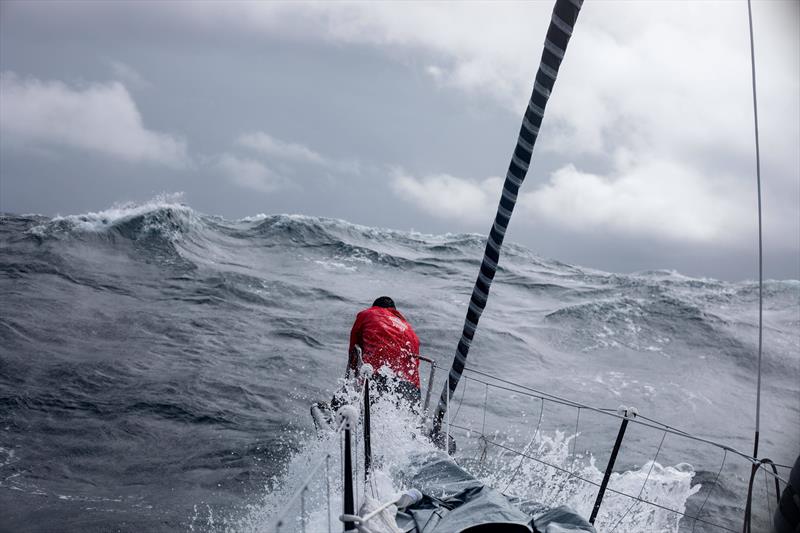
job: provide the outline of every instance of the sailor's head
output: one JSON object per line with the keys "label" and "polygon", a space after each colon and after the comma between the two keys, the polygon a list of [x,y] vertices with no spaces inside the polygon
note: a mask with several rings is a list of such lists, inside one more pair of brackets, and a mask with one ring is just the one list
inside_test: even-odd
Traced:
{"label": "sailor's head", "polygon": [[394,301],[390,297],[386,296],[381,296],[374,301],[372,305],[373,307],[377,307],[386,308],[396,309]]}

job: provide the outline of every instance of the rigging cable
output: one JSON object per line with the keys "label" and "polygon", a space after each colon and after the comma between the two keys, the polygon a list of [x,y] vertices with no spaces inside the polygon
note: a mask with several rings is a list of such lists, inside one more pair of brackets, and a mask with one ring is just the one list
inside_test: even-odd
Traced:
{"label": "rigging cable", "polygon": [[471,297],[462,332],[450,371],[439,400],[433,419],[433,436],[440,441],[442,423],[448,407],[448,398],[452,397],[465,367],[468,354],[479,320],[487,302],[491,285],[498,267],[500,252],[509,221],[512,215],[520,188],[527,174],[534,146],[540,130],[546,106],[552,91],[581,7],[583,0],[556,0],[553,10],[531,96],[524,114],[518,138],[505,179],[495,218],[488,237],[484,255]]}
{"label": "rigging cable", "polygon": [[757,387],[754,446],[753,457],[758,458],[760,426],[761,389],[762,357],[763,325],[763,255],[762,222],[761,180],[760,165],[760,155],[756,82],[753,27],[751,0],[747,0],[748,10],[749,32],[750,37],[751,69],[754,119],[754,126],[756,161],[757,193],[758,203],[758,259],[759,281],[759,317],[758,340]]}
{"label": "rigging cable", "polygon": [[[751,0],[747,0],[750,44],[752,91],[753,99],[754,134],[755,143],[758,213],[758,270],[759,274],[758,309],[758,346],[757,379],[755,424],[753,458],[757,460],[758,456],[760,429],[761,391],[762,371],[763,325],[763,253],[761,185],[759,136],[755,62],[753,22]],[[751,488],[748,492],[744,519],[743,532],[748,533],[751,526],[752,498]],[[754,463],[752,466],[750,487],[752,488],[752,480],[760,465]]]}
{"label": "rigging cable", "polygon": [[[708,525],[727,531],[734,533],[739,532],[724,525],[715,523],[666,506],[653,501],[647,500],[638,496],[634,496],[623,491],[608,487],[607,491],[665,511],[671,512],[684,518],[689,518]],[[525,454],[525,457],[543,465],[547,466],[565,474],[570,478],[574,478],[587,484],[599,487],[599,483],[587,477],[571,472],[565,468],[532,455]],[[517,454],[522,453],[497,441],[486,439],[487,443],[499,448]],[[456,428],[468,431],[473,431],[472,429],[454,424]]]}
{"label": "rigging cable", "polygon": [[[667,434],[666,430],[663,434],[655,455],[650,462],[650,467],[640,490],[637,496],[637,500],[640,500],[657,460],[663,446]],[[634,501],[619,518],[610,532],[613,533],[638,502],[639,501]]]}

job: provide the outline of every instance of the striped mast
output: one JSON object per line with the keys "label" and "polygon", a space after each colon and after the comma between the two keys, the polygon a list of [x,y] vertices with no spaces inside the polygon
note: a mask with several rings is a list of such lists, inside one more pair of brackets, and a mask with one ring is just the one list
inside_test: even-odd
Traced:
{"label": "striped mast", "polygon": [[583,0],[556,0],[546,38],[531,97],[524,115],[516,146],[512,156],[494,221],[488,237],[484,255],[470,301],[461,336],[447,381],[442,391],[433,420],[434,434],[439,434],[449,399],[453,397],[465,366],[470,347],[479,321],[488,299],[490,288],[498,266],[501,249],[507,227],[513,212],[519,190],[527,174],[535,144],[543,118],[546,105],[550,96]]}

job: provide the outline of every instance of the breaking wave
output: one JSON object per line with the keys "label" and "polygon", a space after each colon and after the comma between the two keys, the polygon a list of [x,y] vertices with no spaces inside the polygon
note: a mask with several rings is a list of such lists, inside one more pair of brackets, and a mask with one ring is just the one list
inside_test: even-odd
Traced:
{"label": "breaking wave", "polygon": [[[338,441],[312,435],[308,404],[329,397],[342,370],[353,315],[380,294],[392,294],[441,370],[450,366],[486,237],[472,234],[431,235],[360,226],[340,220],[296,215],[260,215],[234,220],[199,213],[176,197],[164,196],[141,204],[120,204],[103,211],[51,218],[38,215],[0,215],[0,419],[0,508],[18,510],[5,518],[10,529],[42,529],[59,522],[64,530],[97,531],[128,527],[137,529],[262,530],[305,477],[311,462],[328,452],[338,462]],[[667,270],[611,274],[551,260],[510,242],[505,248],[490,302],[473,345],[468,366],[589,404],[613,409],[622,403],[687,430],[746,449],[751,435],[754,355],[757,344],[757,284],[692,278]],[[485,425],[498,442],[534,455],[595,482],[601,474],[617,426],[582,416],[577,432],[575,414],[547,407],[540,430],[531,439],[531,420],[542,406],[512,395],[491,394],[483,421],[484,386],[467,379],[457,392],[459,424],[473,428]],[[672,508],[698,510],[714,485],[704,512],[730,525],[739,520],[745,465],[727,466],[716,481],[720,456],[697,444],[677,444],[654,460],[652,438],[632,431],[610,487],[636,495],[647,477],[642,496]],[[800,281],[772,280],[765,283],[766,341],[764,355],[764,453],[779,462],[792,463],[800,435],[794,421],[800,416],[797,370]],[[474,434],[460,434],[457,459],[478,477],[527,501],[543,504],[568,503],[586,515],[596,489],[545,466],[484,445]],[[385,491],[404,489],[399,472],[431,445],[404,415],[386,407],[375,428],[374,446],[383,458],[381,482]],[[679,531],[676,515],[643,508],[611,493],[600,512],[600,529]],[[309,506],[322,501],[322,483],[309,494]],[[434,399],[447,372],[435,375]]]}

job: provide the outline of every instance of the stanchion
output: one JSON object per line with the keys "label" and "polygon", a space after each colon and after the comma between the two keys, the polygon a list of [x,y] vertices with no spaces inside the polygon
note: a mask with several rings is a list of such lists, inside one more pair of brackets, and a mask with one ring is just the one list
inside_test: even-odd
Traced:
{"label": "stanchion", "polygon": [[604,475],[589,521],[593,525],[599,511],[608,483],[612,471],[630,418],[634,418],[639,412],[634,408],[629,408],[621,406],[619,410],[621,414],[625,417],[622,421],[608,464],[605,471]]}
{"label": "stanchion", "polygon": [[422,414],[423,413],[427,416],[428,409],[429,407],[432,389],[434,382],[436,367],[435,361],[431,361],[430,364],[431,365],[430,372],[428,380],[428,385],[422,410]]}
{"label": "stanchion", "polygon": [[[353,487],[353,476],[351,448],[351,429],[344,429],[344,477],[343,481],[344,487],[344,493],[343,498],[344,502],[343,511],[344,515],[351,515],[355,514]],[[351,523],[344,523],[344,529],[345,533],[355,530],[350,528]]]}
{"label": "stanchion", "polygon": [[[354,482],[352,456],[352,430],[356,426],[358,418],[358,410],[349,404],[340,408],[337,412],[336,420],[339,427],[343,429],[343,440],[344,438],[343,450],[343,515],[351,516],[355,514],[354,489]],[[344,522],[344,532],[355,531],[354,525],[350,522]]]}
{"label": "stanchion", "polygon": [[371,470],[372,457],[371,448],[370,410],[370,396],[369,379],[365,379],[364,386],[364,405],[363,409],[364,425],[364,458],[365,462],[364,475],[365,483],[368,481]]}

